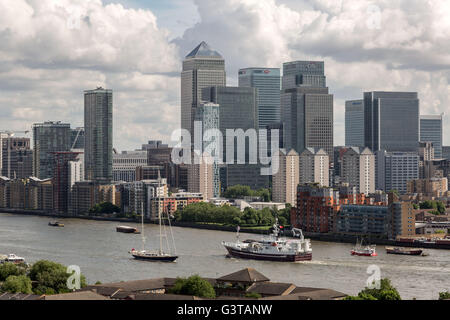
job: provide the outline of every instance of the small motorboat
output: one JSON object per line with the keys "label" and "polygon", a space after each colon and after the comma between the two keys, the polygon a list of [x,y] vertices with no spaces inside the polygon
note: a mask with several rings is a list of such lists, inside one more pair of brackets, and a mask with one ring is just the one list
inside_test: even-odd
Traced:
{"label": "small motorboat", "polygon": [[410,248],[392,247],[386,247],[386,252],[387,254],[406,255],[413,255],[418,256],[423,254],[423,250],[422,249]]}
{"label": "small motorboat", "polygon": [[10,262],[16,264],[25,263],[25,259],[14,254],[9,254],[4,261],[5,262]]}
{"label": "small motorboat", "polygon": [[137,228],[126,226],[117,226],[116,229],[117,232],[124,233],[129,233],[138,234],[140,233]]}
{"label": "small motorboat", "polygon": [[53,222],[49,222],[49,224],[47,225],[54,227],[64,227],[64,224],[57,221]]}

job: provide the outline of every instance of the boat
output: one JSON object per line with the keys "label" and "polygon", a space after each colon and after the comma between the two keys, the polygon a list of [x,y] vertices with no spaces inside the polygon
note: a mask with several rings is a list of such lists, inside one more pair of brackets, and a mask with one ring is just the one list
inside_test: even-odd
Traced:
{"label": "boat", "polygon": [[355,246],[351,251],[351,255],[362,256],[374,257],[379,255],[376,252],[376,245],[366,245],[364,248],[362,244],[362,243],[362,239],[358,244],[358,240]]}
{"label": "boat", "polygon": [[409,249],[411,248],[392,247],[386,247],[386,253],[388,254],[407,255],[421,255],[423,254],[423,250],[421,249],[413,248]]}
{"label": "boat", "polygon": [[117,232],[126,233],[131,233],[136,234],[140,233],[137,228],[126,226],[117,226],[116,229]]}
{"label": "boat", "polygon": [[[175,262],[178,258],[176,251],[174,239],[172,230],[170,222],[170,217],[168,213],[164,211],[158,214],[159,226],[159,230],[160,246],[158,251],[149,251],[145,250],[145,240],[146,240],[144,232],[144,211],[142,206],[141,222],[141,226],[142,248],[140,251],[133,248],[129,253],[137,260],[141,260],[153,262]],[[166,230],[166,225],[162,222],[166,217],[168,222],[168,227],[170,231],[172,238],[174,253],[172,253],[169,247],[169,243]],[[163,237],[167,238],[166,239],[167,245],[167,252],[163,250]],[[164,213],[166,214],[164,218]]]}
{"label": "boat", "polygon": [[310,239],[305,239],[301,231],[300,239],[288,239],[280,237],[280,229],[277,219],[272,232],[269,236],[260,240],[248,240],[241,242],[239,239],[239,226],[237,229],[237,242],[221,242],[228,252],[228,256],[233,257],[247,259],[272,261],[287,262],[308,261],[312,260],[312,251]]}
{"label": "boat", "polygon": [[0,256],[0,263],[4,263],[9,262],[16,264],[25,263],[25,259],[14,254],[10,254],[7,256]]}
{"label": "boat", "polygon": [[49,226],[58,227],[64,227],[64,224],[57,221],[53,222],[49,222],[48,226],[49,224]]}

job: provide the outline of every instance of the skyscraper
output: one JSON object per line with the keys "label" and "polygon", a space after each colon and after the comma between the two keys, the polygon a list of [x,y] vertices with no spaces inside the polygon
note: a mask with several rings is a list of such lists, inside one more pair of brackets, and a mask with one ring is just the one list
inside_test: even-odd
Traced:
{"label": "skyscraper", "polygon": [[79,127],[75,129],[71,129],[71,135],[70,148],[73,149],[78,149],[76,150],[84,149],[85,145],[85,133],[84,128],[80,127]]}
{"label": "skyscraper", "polygon": [[264,129],[271,124],[280,122],[280,88],[281,80],[279,68],[246,68],[239,70],[239,87],[250,87],[257,88],[258,110],[258,125],[259,129]]}
{"label": "skyscraper", "polygon": [[441,159],[443,156],[442,152],[443,138],[443,115],[420,115],[420,142],[432,142],[434,149],[434,157],[437,159]]}
{"label": "skyscraper", "polygon": [[346,101],[345,110],[345,145],[351,147],[364,147],[364,100],[352,100],[350,101]]}
{"label": "skyscraper", "polygon": [[417,151],[419,139],[419,101],[417,92],[366,92],[364,95],[364,107],[365,121],[364,125],[365,133],[365,146],[369,148],[374,152],[381,150],[385,150],[389,152],[401,151],[402,152],[413,152]]}
{"label": "skyscraper", "polygon": [[[30,147],[30,138],[10,137],[0,138],[1,144],[2,144],[1,149],[1,175],[12,179],[15,178],[24,179],[22,178],[27,178],[33,175],[33,153]],[[8,177],[8,163],[10,170],[10,177]]]}
{"label": "skyscraper", "polygon": [[62,123],[60,121],[56,122],[50,122],[38,123],[33,125],[33,142],[34,146],[33,151],[33,175],[38,178],[43,180],[44,179],[52,178],[54,173],[55,165],[55,155],[51,152],[62,152],[69,151],[70,145],[70,124]]}
{"label": "skyscraper", "polygon": [[[224,154],[223,161],[227,162],[226,153],[230,152],[231,145],[227,145],[226,130],[230,129],[234,130],[241,129],[245,132],[249,129],[258,129],[257,100],[257,89],[248,87],[221,87],[217,86],[203,89],[202,100],[209,101],[219,105],[219,128],[224,137]],[[226,185],[231,186],[239,184],[243,185],[247,185],[254,189],[267,188],[269,184],[269,177],[260,175],[261,164],[250,164],[250,153],[255,151],[258,155],[259,148],[258,144],[254,145],[246,138],[245,157],[245,164],[237,164],[237,137],[234,140],[234,164],[227,164],[226,175]]]}
{"label": "skyscraper", "polygon": [[281,93],[281,120],[283,124],[284,146],[287,150],[294,149],[301,154],[306,147],[323,148],[329,155],[333,155],[333,97],[326,86],[326,78],[324,72],[324,62],[306,61],[296,61],[283,64],[282,92]]}
{"label": "skyscraper", "polygon": [[113,100],[112,91],[100,87],[94,90],[88,90],[84,92],[84,107],[85,141],[85,179],[100,183],[108,183],[113,179],[112,172],[113,134],[112,135],[113,125],[113,121],[112,117],[113,109]]}
{"label": "skyscraper", "polygon": [[202,88],[216,86],[225,86],[226,82],[225,61],[221,55],[216,51],[210,48],[205,42],[201,42],[193,51],[188,54],[183,62],[183,67],[181,75],[181,128],[187,130],[193,135],[193,124],[195,113],[194,109],[198,107],[201,101]]}
{"label": "skyscraper", "polygon": [[[218,131],[220,126],[219,121],[219,113],[220,107],[218,104],[210,103],[203,103],[196,109],[195,120],[201,123],[201,132],[195,132],[195,134],[200,134],[203,138],[208,130],[212,130],[217,129]],[[212,165],[212,190],[213,188],[212,197],[219,197],[221,192],[220,179],[220,170],[219,165],[220,165],[215,157],[221,155],[211,154],[209,155],[214,159],[214,163]],[[214,150],[221,150],[221,147],[217,144],[220,142],[215,140],[206,142],[202,138],[202,150],[206,150],[206,148],[214,148]]]}

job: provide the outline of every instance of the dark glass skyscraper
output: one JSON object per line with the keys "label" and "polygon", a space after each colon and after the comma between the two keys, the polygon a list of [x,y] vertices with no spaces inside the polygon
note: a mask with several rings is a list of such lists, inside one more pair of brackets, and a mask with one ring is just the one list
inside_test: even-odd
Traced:
{"label": "dark glass skyscraper", "polygon": [[442,150],[443,138],[443,115],[421,115],[420,118],[420,142],[431,142],[433,143],[435,159],[439,159],[443,158]]}
{"label": "dark glass skyscraper", "polygon": [[239,70],[239,87],[250,87],[257,88],[258,112],[258,123],[259,129],[266,129],[267,126],[271,124],[280,122],[280,87],[281,81],[279,68],[248,68]]}
{"label": "dark glass skyscraper", "polygon": [[354,100],[350,101],[346,101],[345,112],[345,145],[351,147],[363,147],[365,142],[364,139],[364,105],[363,100]]}
{"label": "dark glass skyscraper", "polygon": [[88,90],[84,92],[84,113],[85,135],[85,179],[100,183],[109,183],[113,179],[112,170],[113,136],[113,103],[112,90],[104,89],[100,87],[94,90]]}
{"label": "dark glass skyscraper", "polygon": [[50,122],[38,123],[33,125],[33,175],[40,179],[52,178],[54,173],[55,163],[55,159],[54,152],[60,152],[69,151],[70,145],[70,124],[48,121]]}
{"label": "dark glass skyscraper", "polygon": [[417,92],[364,92],[365,134],[365,146],[370,148],[374,152],[380,150],[385,150],[389,152],[399,151],[406,152],[417,152],[419,139],[419,101]]}
{"label": "dark glass skyscraper", "polygon": [[[224,137],[224,163],[226,160],[227,143],[226,134],[226,130],[231,129],[236,130],[241,128],[244,132],[249,129],[258,129],[257,96],[257,89],[249,87],[211,87],[203,89],[202,97],[204,101],[212,102],[219,105],[219,128]],[[227,164],[226,185],[230,186],[239,184],[243,185],[247,185],[254,189],[264,188],[268,187],[269,181],[268,176],[260,176],[261,164],[249,164],[249,153],[252,148],[258,152],[258,146],[251,145],[246,141],[245,154],[245,164],[237,164],[237,149],[236,147],[237,139],[235,139],[235,155],[234,153],[235,164]]]}
{"label": "dark glass skyscraper", "polygon": [[296,61],[283,64],[283,72],[281,102],[281,121],[283,124],[284,145],[286,150],[295,149],[300,155],[307,147],[322,148],[330,155],[330,160],[333,160],[333,141],[334,137],[333,126],[334,117],[333,112],[333,97],[326,86],[326,78],[324,72],[324,62],[308,61]]}

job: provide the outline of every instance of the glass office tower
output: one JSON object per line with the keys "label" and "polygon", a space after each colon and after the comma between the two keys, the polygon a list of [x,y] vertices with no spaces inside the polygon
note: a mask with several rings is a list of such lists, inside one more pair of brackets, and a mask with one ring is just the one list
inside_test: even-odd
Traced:
{"label": "glass office tower", "polygon": [[333,160],[333,141],[334,137],[333,126],[334,117],[333,110],[333,97],[326,86],[326,78],[324,74],[324,62],[308,61],[296,61],[283,64],[282,92],[281,93],[281,121],[283,125],[284,145],[286,150],[295,149],[300,155],[307,147],[318,148],[323,148]]}
{"label": "glass office tower", "polygon": [[201,96],[203,88],[214,86],[225,86],[226,82],[225,61],[221,55],[216,51],[210,48],[207,43],[201,42],[193,51],[188,54],[183,62],[183,66],[181,76],[181,128],[187,130],[193,135],[193,123],[195,115],[195,109],[201,104]]}
{"label": "glass office tower", "polygon": [[439,159],[443,158],[442,148],[443,140],[443,115],[421,115],[420,118],[420,142],[431,142],[433,143],[435,159]]}
{"label": "glass office tower", "polygon": [[280,88],[281,80],[279,68],[246,68],[239,70],[239,87],[250,87],[257,88],[258,112],[258,123],[259,129],[265,129],[269,125],[280,122]]}
{"label": "glass office tower", "polygon": [[415,92],[364,92],[365,132],[365,146],[370,148],[372,151],[385,150],[389,152],[399,151],[406,152],[417,152],[419,139],[419,116],[420,112],[418,94]]}
{"label": "glass office tower", "polygon": [[351,147],[364,147],[364,105],[363,100],[353,100],[351,101],[346,101],[345,110],[345,145]]}

